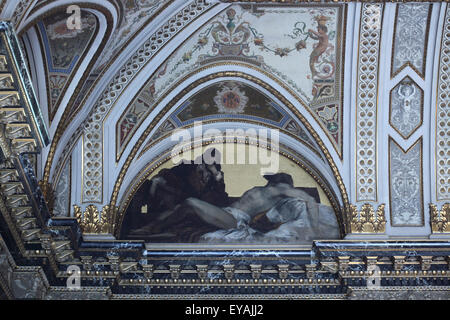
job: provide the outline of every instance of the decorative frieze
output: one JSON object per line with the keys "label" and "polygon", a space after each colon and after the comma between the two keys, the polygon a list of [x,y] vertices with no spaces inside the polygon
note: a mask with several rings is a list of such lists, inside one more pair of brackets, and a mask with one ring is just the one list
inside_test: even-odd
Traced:
{"label": "decorative frieze", "polygon": [[353,300],[424,300],[449,300],[449,286],[437,286],[439,287],[425,286],[417,287],[413,289],[407,286],[399,286],[401,287],[389,286],[391,287],[367,288],[359,288],[353,287],[349,289],[348,295],[348,299]]}

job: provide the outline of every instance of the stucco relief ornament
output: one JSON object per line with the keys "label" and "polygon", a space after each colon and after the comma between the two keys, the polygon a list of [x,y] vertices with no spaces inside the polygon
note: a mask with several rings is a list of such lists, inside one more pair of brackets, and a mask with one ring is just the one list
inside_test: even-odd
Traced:
{"label": "stucco relief ornament", "polygon": [[404,84],[399,87],[398,92],[399,96],[404,100],[403,108],[405,112],[403,121],[405,124],[409,122],[409,116],[411,112],[411,98],[415,95],[415,91],[416,91],[414,87],[408,84]]}
{"label": "stucco relief ornament", "polygon": [[421,97],[422,95],[419,89],[412,83],[407,81],[402,81],[394,92],[392,98],[392,115],[391,124],[405,137],[410,136],[420,125],[422,120],[421,111]]}
{"label": "stucco relief ornament", "polygon": [[409,3],[398,7],[397,12],[398,16],[397,18],[396,33],[394,37],[393,68],[393,72],[397,73],[407,65],[409,65],[418,71],[419,75],[423,76],[425,68],[424,63],[424,59],[426,55],[427,21],[430,8],[428,3]]}
{"label": "stucco relief ornament", "polygon": [[248,98],[243,91],[241,91],[237,85],[233,87],[225,87],[220,90],[214,98],[214,102],[216,103],[219,113],[238,114],[243,112],[248,102]]}

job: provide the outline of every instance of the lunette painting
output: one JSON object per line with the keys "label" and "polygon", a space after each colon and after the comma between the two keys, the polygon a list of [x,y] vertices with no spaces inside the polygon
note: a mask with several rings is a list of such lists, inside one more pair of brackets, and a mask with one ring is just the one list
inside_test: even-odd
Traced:
{"label": "lunette painting", "polygon": [[193,161],[185,161],[162,169],[143,183],[134,195],[126,212],[122,227],[122,238],[133,240],[144,240],[150,243],[257,244],[309,244],[315,239],[339,239],[339,229],[335,213],[324,195],[323,191],[305,171],[286,158],[280,157],[279,172],[260,176],[257,165],[220,164],[220,151],[210,147],[205,153],[213,154],[217,160],[212,163],[204,160],[205,154]]}

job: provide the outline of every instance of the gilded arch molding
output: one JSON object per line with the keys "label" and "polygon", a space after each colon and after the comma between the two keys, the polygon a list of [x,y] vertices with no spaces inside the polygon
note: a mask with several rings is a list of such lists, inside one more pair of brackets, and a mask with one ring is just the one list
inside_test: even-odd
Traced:
{"label": "gilded arch molding", "polygon": [[[257,76],[249,74],[255,71],[259,71],[245,64],[235,63],[217,63],[197,70],[181,79],[170,88],[175,88],[182,85],[185,81],[197,78],[202,72],[210,70],[214,72],[207,76],[203,76],[195,81],[195,85],[192,90],[189,90],[189,94],[197,87],[208,82],[216,83],[223,80],[225,78],[235,77],[239,83],[239,79],[250,81],[250,83],[261,87],[271,93],[277,99],[281,101],[282,96],[277,90],[268,90],[269,85],[261,86],[264,82],[259,80]],[[296,96],[291,89],[270,76],[270,74],[262,72],[262,74],[288,92],[292,95]],[[159,98],[158,101],[151,105],[145,114],[148,115],[166,98],[171,89],[169,89],[166,93]],[[224,67],[228,68],[237,66],[247,68],[246,72],[238,71],[218,71],[213,69],[220,67]],[[161,110],[158,119],[162,118],[172,110],[173,104],[169,104]],[[116,149],[116,160],[118,162],[127,146],[130,141],[128,140],[125,145],[120,151]],[[314,114],[301,100],[299,101],[306,111],[314,118]],[[143,118],[136,127],[133,132],[136,132],[146,119],[144,115]],[[119,122],[116,125],[116,147],[117,149],[117,141],[119,134]],[[126,115],[127,110],[125,110],[119,121]],[[253,87],[252,85],[248,85],[249,87]],[[202,89],[198,92],[194,93],[198,94]],[[186,88],[185,91],[187,95]],[[318,126],[320,127],[320,122]]]}
{"label": "gilded arch molding", "polygon": [[[223,119],[225,120],[218,119],[209,120],[201,121],[203,124],[220,123],[238,123],[244,121],[249,124],[260,125],[266,126],[267,128],[274,129],[281,129],[277,126],[276,126],[258,121],[237,119]],[[150,139],[143,145],[142,150],[138,154],[137,159],[141,158],[145,153],[158,143],[169,137],[171,131],[168,131],[160,135],[159,135],[153,139],[153,136],[150,136]],[[314,153],[322,159],[319,151],[305,139],[301,138],[297,135],[287,130],[282,130],[283,133],[295,139],[305,145],[308,149]],[[195,125],[195,121],[194,123],[174,128],[174,129],[185,129],[193,127]],[[155,135],[157,135],[160,128],[166,123],[164,121],[161,125],[156,127]],[[300,130],[303,130],[299,126]]]}
{"label": "gilded arch molding", "polygon": [[[342,154],[336,147],[334,143],[332,143],[332,139],[317,114],[302,100],[298,96],[291,88],[266,71],[258,69],[251,65],[239,62],[217,62],[195,70],[195,71],[186,75],[181,79],[172,85],[171,88],[175,88],[188,79],[193,77],[205,71],[219,67],[241,67],[249,70],[247,72],[257,72],[262,74],[288,92],[291,96],[295,97],[296,102],[300,103],[305,109],[318,123],[324,133],[330,141],[337,155],[342,159]],[[133,133],[137,131],[145,118],[154,108],[159,102],[156,102],[151,105],[143,115],[140,122],[130,131]],[[116,142],[116,161],[119,161],[124,151],[128,147],[129,140],[127,140],[121,148]],[[239,72],[230,71],[228,72],[223,72],[225,76],[230,76],[239,75]],[[157,101],[162,101],[171,90],[169,88]],[[133,103],[140,98],[141,92],[140,92],[132,99]],[[125,110],[121,117],[122,120],[127,115],[126,112],[130,110]],[[274,90],[274,95],[278,98],[281,96]],[[116,131],[118,135],[118,130],[116,127]]]}
{"label": "gilded arch molding", "polygon": [[[220,73],[206,76],[189,85],[174,98],[165,108],[169,110],[179,101],[199,84],[203,81],[207,81],[219,77],[230,76],[243,78],[254,82],[275,96],[296,116],[305,127],[310,135],[317,144],[324,155],[337,183],[342,199],[344,212],[347,212],[349,205],[348,195],[340,173],[329,151],[318,134],[300,111],[285,97],[277,95],[277,92],[270,86],[261,80],[250,75],[241,73],[229,72],[218,72]],[[158,114],[146,128],[133,147],[118,174],[111,196],[110,207],[116,207],[118,204],[118,197],[125,177],[130,166],[138,155],[139,151],[150,134],[161,120],[165,112],[163,111]]]}

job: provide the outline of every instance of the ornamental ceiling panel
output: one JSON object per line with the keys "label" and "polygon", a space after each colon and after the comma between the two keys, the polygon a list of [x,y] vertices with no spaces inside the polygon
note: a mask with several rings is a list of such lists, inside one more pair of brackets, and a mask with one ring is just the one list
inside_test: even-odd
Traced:
{"label": "ornamental ceiling panel", "polygon": [[279,6],[267,5],[249,6],[233,5],[207,23],[180,46],[161,66],[151,77],[133,102],[124,112],[118,125],[122,127],[124,119],[128,119],[126,133],[122,133],[115,153],[120,156],[128,141],[149,113],[153,106],[178,80],[193,74],[197,70],[223,64],[234,64],[251,68],[269,76],[294,95],[306,107],[322,126],[340,155],[342,147],[342,122],[341,87],[343,23],[342,7],[338,5],[319,6]]}
{"label": "ornamental ceiling panel", "polygon": [[405,139],[407,139],[421,126],[423,117],[423,91],[410,77],[406,77],[391,90],[390,101],[390,125]]}
{"label": "ornamental ceiling panel", "polygon": [[[419,45],[427,73],[421,80],[421,65],[408,58],[410,64],[391,79],[391,59],[395,43],[421,42],[422,34],[400,40],[392,27],[402,19],[414,29],[426,19],[420,12],[406,13],[398,3],[348,3],[349,22],[355,22],[347,48],[357,58],[348,67],[349,91],[346,140],[344,162],[336,164],[330,154],[331,144],[320,139],[316,123],[308,123],[303,114],[311,112],[326,130],[342,130],[338,55],[339,41],[331,35],[333,16],[324,23],[328,7],[258,5],[232,6],[208,21],[227,5],[214,2],[216,11],[206,18],[195,2],[178,21],[169,16],[161,32],[139,27],[139,10],[153,15],[170,2],[132,1],[110,0],[97,3],[114,3],[130,10],[131,34],[148,38],[144,43],[119,42],[117,52],[88,79],[86,97],[92,87],[105,92],[88,114],[78,113],[79,120],[87,119],[72,140],[49,138],[12,24],[27,20],[26,13],[36,1],[21,1],[10,10],[17,13],[12,22],[0,22],[0,205],[0,299],[213,299],[352,299],[450,299],[450,202],[450,89],[449,85],[450,39],[450,6],[435,2],[428,24],[429,42]],[[232,168],[230,164],[197,163],[188,168],[174,163],[167,134],[178,127],[187,127],[197,120],[208,121],[221,132],[228,126],[240,127],[275,126],[317,146],[325,161],[312,162],[306,146],[282,138],[278,175],[260,176],[262,166]],[[312,74],[321,68],[311,56],[324,40],[313,34],[326,26],[328,42],[336,51],[334,83],[317,81]],[[49,142],[68,148],[49,158],[56,163],[51,185],[38,183]],[[183,34],[191,16],[201,16],[203,27],[176,50],[174,44]],[[140,71],[159,68],[155,61],[166,51],[175,51],[155,74],[142,75],[140,87],[127,91]],[[117,132],[122,144],[137,141],[122,161],[114,164],[116,141],[112,137]],[[239,225],[211,226],[203,218],[229,213],[235,217]],[[247,155],[271,149],[249,140],[242,142],[228,141],[228,145],[242,144]],[[271,30],[265,17],[278,12],[282,18],[289,17],[291,10],[296,18],[282,20]],[[326,97],[313,91],[316,83],[331,86]],[[74,92],[83,86],[96,61],[92,61]],[[212,148],[207,136],[193,152]],[[59,68],[70,64],[78,53],[70,51],[68,62],[54,62]],[[284,193],[281,202],[270,198],[269,190]],[[122,114],[125,107],[119,101],[131,102],[132,112]],[[71,138],[67,124],[74,119],[63,119],[61,126]],[[83,171],[81,166],[99,163],[95,169]],[[123,131],[116,131],[117,118],[123,121]],[[92,184],[86,191],[100,191],[82,196],[83,188]],[[271,209],[258,209],[255,199]],[[141,158],[137,155],[147,146],[151,147]],[[123,61],[135,50],[136,54],[122,65]],[[281,62],[289,59],[290,71]],[[306,8],[320,11],[319,16],[311,13]],[[131,91],[139,93],[134,98],[126,95]],[[300,30],[294,40],[293,26]],[[118,56],[123,47],[130,51]]]}
{"label": "ornamental ceiling panel", "polygon": [[66,24],[67,20],[67,12],[61,11],[44,19],[37,23],[37,27],[42,43],[43,54],[46,60],[47,94],[49,119],[52,121],[74,73],[76,72],[79,64],[83,61],[83,57],[87,52],[96,36],[98,27],[98,21],[94,15],[86,11],[82,11],[81,23],[83,24],[83,28],[79,29],[68,29]]}
{"label": "ornamental ceiling panel", "polygon": [[423,79],[425,75],[426,51],[428,36],[429,21],[431,14],[431,9],[430,4],[414,3],[409,3],[397,7],[396,16],[392,61],[392,70],[391,68],[392,77],[396,75],[407,66],[411,66]]}
{"label": "ornamental ceiling panel", "polygon": [[424,222],[423,213],[424,206],[423,202],[422,149],[422,140],[420,139],[406,151],[405,151],[390,137],[389,146],[390,194],[391,222],[391,226],[422,226]]}

